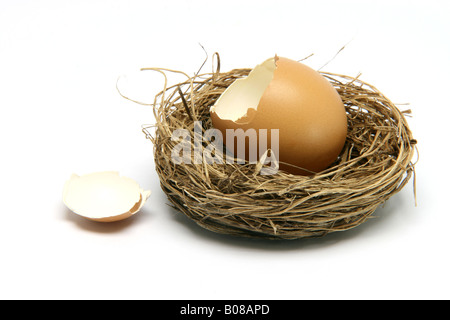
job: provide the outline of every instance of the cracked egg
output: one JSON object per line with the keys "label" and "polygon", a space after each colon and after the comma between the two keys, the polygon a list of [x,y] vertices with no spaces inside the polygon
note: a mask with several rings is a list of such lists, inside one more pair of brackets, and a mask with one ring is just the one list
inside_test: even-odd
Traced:
{"label": "cracked egg", "polygon": [[[302,63],[286,58],[276,56],[267,60],[253,69],[247,77],[235,81],[225,90],[211,108],[210,113],[213,126],[222,132],[225,145],[236,145],[227,139],[226,131],[231,129],[239,133],[232,137],[238,139],[239,134],[245,135],[248,129],[254,129],[258,132],[262,129],[268,130],[279,129],[278,154],[274,155],[279,162],[281,169],[293,174],[309,175],[322,171],[332,164],[338,157],[344,145],[347,135],[347,118],[345,108],[339,94],[329,81],[318,72]],[[257,154],[261,157],[266,150],[258,150]],[[249,160],[247,146],[246,160]],[[269,146],[275,142],[269,141]]]}

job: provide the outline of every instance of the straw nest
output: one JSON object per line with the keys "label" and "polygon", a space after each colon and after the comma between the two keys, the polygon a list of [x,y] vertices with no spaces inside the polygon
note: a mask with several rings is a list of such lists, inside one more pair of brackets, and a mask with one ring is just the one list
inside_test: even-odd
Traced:
{"label": "straw nest", "polygon": [[[187,129],[191,134],[191,145],[194,140],[194,121],[202,121],[203,131],[212,127],[209,109],[227,87],[237,79],[247,76],[251,69],[235,69],[228,72],[220,72],[220,62],[216,53],[217,67],[215,71],[190,77],[182,72],[167,69],[151,68],[142,70],[153,70],[162,73],[166,80],[163,90],[156,96],[153,105],[156,124],[144,127],[143,131],[154,144],[154,159],[161,186],[173,206],[202,227],[218,233],[256,238],[277,239],[295,239],[323,236],[332,232],[348,230],[365,222],[379,206],[404,187],[414,174],[414,165],[412,161],[416,143],[408,126],[405,116],[410,110],[402,111],[373,86],[362,81],[357,77],[321,72],[332,84],[340,95],[346,108],[348,120],[348,136],[345,145],[337,161],[326,170],[311,176],[296,176],[280,171],[274,175],[260,175],[261,163],[251,164],[174,164],[171,158],[172,149],[178,142],[171,139],[174,129]],[[168,86],[166,73],[175,72],[186,75],[187,81]]]}

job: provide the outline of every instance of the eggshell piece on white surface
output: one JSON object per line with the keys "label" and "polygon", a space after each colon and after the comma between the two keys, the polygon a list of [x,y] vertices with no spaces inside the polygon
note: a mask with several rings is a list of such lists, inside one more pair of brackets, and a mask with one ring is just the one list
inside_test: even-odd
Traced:
{"label": "eggshell piece on white surface", "polygon": [[68,208],[75,213],[85,218],[96,221],[103,222],[112,222],[125,219],[137,213],[142,207],[151,194],[151,190],[143,190],[136,181],[127,177],[120,176],[118,172],[112,171],[106,172],[98,172],[80,176],[74,174],[65,184],[63,192],[63,201]]}

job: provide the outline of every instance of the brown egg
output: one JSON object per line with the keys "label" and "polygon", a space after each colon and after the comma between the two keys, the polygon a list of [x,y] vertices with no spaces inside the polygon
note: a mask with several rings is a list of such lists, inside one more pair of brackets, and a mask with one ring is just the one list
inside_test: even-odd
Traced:
{"label": "brown egg", "polygon": [[[278,129],[278,154],[274,155],[280,162],[280,169],[293,174],[308,175],[324,170],[336,160],[342,149],[347,135],[347,120],[345,108],[339,95],[330,82],[318,72],[299,62],[285,58],[275,56],[254,68],[246,78],[237,80],[225,90],[211,109],[211,116],[213,127],[221,131],[226,146],[231,147],[231,138],[236,146],[237,141],[234,137],[227,139],[226,129],[242,129],[239,135],[244,135],[248,129],[254,129],[258,134],[263,129],[267,129],[267,147],[272,146],[275,141],[271,141],[271,130]],[[253,141],[247,137],[245,159],[254,161],[250,158],[248,144]],[[267,150],[258,148],[258,158]],[[257,135],[259,144],[261,136]],[[232,148],[236,154],[236,147]]]}

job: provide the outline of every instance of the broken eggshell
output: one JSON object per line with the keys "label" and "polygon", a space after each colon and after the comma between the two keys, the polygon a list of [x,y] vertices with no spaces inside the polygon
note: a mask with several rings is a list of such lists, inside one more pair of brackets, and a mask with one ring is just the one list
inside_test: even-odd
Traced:
{"label": "broken eggshell", "polygon": [[139,211],[151,194],[150,190],[144,191],[134,180],[130,178],[120,176],[118,172],[109,171],[107,172],[98,172],[80,176],[73,174],[69,180],[65,183],[63,194],[63,201],[70,210],[79,215],[90,220],[102,222],[112,222],[122,220],[130,217]]}
{"label": "broken eggshell", "polygon": [[[274,157],[280,161],[280,168],[292,174],[309,175],[323,170],[336,160],[342,149],[346,140],[347,132],[347,119],[345,107],[339,94],[329,81],[318,72],[299,62],[285,58],[276,56],[255,67],[246,78],[238,79],[226,89],[211,108],[210,112],[213,126],[221,131],[226,146],[233,144],[234,135],[228,142],[227,131],[234,130],[237,136],[245,136],[248,129],[254,129],[257,133],[261,130],[279,130],[279,154]],[[248,156],[248,145],[246,145],[246,160],[250,160]],[[266,150],[259,150],[257,155],[261,156]],[[268,144],[273,146],[269,138]],[[238,133],[238,128],[243,130]]]}

